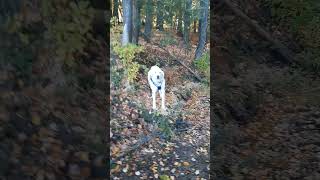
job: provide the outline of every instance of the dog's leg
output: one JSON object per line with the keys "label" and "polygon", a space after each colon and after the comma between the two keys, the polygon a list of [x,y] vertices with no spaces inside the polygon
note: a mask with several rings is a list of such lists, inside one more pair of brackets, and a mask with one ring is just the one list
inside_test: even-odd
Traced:
{"label": "dog's leg", "polygon": [[158,92],[153,90],[152,92],[153,106],[153,110],[154,110],[158,109],[156,107],[156,92]]}
{"label": "dog's leg", "polygon": [[165,89],[162,89],[160,92],[161,100],[161,104],[162,110],[166,110],[165,103]]}

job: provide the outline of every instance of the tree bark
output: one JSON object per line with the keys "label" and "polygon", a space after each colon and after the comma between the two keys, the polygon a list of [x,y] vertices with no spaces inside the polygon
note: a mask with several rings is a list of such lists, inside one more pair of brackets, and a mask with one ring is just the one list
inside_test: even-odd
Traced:
{"label": "tree bark", "polygon": [[209,0],[202,0],[200,1],[201,13],[199,23],[199,40],[197,48],[195,54],[195,60],[199,59],[202,55],[206,42],[207,29],[208,21],[208,16]]}
{"label": "tree bark", "polygon": [[156,22],[157,26],[156,24],[158,30],[162,31],[164,30],[163,25],[163,4],[162,0],[157,0],[157,24]]}
{"label": "tree bark", "polygon": [[131,42],[131,37],[132,27],[132,1],[130,0],[123,0],[123,6],[124,22],[122,38],[122,44],[123,46],[126,45]]}
{"label": "tree bark", "polygon": [[132,43],[137,45],[138,43],[139,34],[140,26],[139,8],[139,0],[132,0],[132,26],[133,24],[132,33]]}
{"label": "tree bark", "polygon": [[180,11],[178,18],[177,32],[178,35],[182,35],[182,16]]}
{"label": "tree bark", "polygon": [[148,42],[151,36],[152,27],[153,21],[152,23],[153,17],[153,0],[147,0],[146,9],[146,21],[144,33],[146,37],[146,39]]}
{"label": "tree bark", "polygon": [[113,10],[112,15],[114,18],[115,16],[117,20],[117,24],[119,22],[118,11],[119,4],[118,0],[114,0],[113,3]]}
{"label": "tree bark", "polygon": [[186,46],[189,46],[190,37],[189,39],[190,26],[191,22],[190,23],[191,10],[192,4],[192,0],[187,0],[186,2],[186,6],[184,14],[184,31],[183,35],[184,39],[184,42]]}

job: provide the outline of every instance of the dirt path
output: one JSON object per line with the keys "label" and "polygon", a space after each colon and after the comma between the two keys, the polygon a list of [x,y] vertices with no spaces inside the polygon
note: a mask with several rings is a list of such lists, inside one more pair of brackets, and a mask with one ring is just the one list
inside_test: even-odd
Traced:
{"label": "dirt path", "polygon": [[[151,96],[151,92],[144,74],[140,73],[135,91],[118,93],[118,96],[113,96],[115,101],[112,101],[117,110],[113,115],[114,120],[111,124],[111,129],[114,141],[111,146],[112,167],[111,174],[112,179],[151,179],[155,178],[166,179],[209,179],[209,170],[210,112],[209,87],[199,83],[193,82],[188,72],[183,67],[172,63],[169,58],[164,58],[158,62],[165,73],[166,77],[166,102],[169,114],[165,115],[149,114],[152,101]],[[143,62],[151,67],[150,58],[146,57]],[[174,135],[170,138],[166,138],[170,133]],[[156,134],[151,138],[147,140],[151,134]],[[131,147],[136,147],[131,151],[127,151]],[[160,122],[168,122],[162,126]],[[121,152],[129,152],[124,154]]]}

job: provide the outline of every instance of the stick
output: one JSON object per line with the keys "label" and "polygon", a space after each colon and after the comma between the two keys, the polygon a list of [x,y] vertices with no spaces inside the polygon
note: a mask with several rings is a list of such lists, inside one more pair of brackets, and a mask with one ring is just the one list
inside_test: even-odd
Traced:
{"label": "stick", "polygon": [[116,155],[116,159],[120,159],[122,157],[132,153],[133,152],[134,152],[142,146],[148,143],[157,137],[157,133],[159,132],[156,131],[154,132],[149,136],[146,137],[146,140],[142,140],[142,141],[134,145],[126,151],[125,151],[121,153],[117,156]]}
{"label": "stick", "polygon": [[165,51],[179,63],[184,67],[190,72],[192,73],[197,80],[201,82],[203,80],[199,77],[201,76],[199,76],[187,66],[174,55],[170,53],[171,52],[167,50],[159,45],[160,44],[155,43],[155,45],[156,45],[161,48],[161,49]]}
{"label": "stick", "polygon": [[223,0],[226,5],[237,15],[244,20],[250,26],[261,36],[270,42],[274,45],[277,51],[284,59],[286,63],[291,63],[294,59],[292,54],[289,49],[285,46],[279,41],[275,39],[266,31],[255,22],[253,21],[246,15],[228,0]]}
{"label": "stick", "polygon": [[202,80],[200,76],[198,75],[192,70],[182,62],[179,60],[178,59],[178,58],[169,51],[166,49],[162,47],[158,43],[152,42],[152,44],[154,44],[158,46],[160,48],[166,52],[172,57],[174,57],[172,58],[181,64],[181,65],[185,67],[188,71],[192,73],[198,81],[202,82]]}

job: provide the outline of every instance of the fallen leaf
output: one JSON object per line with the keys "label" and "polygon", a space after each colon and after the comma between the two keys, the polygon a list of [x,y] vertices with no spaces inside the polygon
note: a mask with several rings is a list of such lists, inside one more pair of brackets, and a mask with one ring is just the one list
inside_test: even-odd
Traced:
{"label": "fallen leaf", "polygon": [[76,152],[75,156],[79,158],[81,160],[85,162],[89,162],[90,161],[89,158],[89,153],[88,152],[80,151],[81,152]]}
{"label": "fallen leaf", "polygon": [[110,173],[111,172],[112,173],[116,173],[120,171],[120,166],[118,165],[116,165],[115,168],[111,169]]}
{"label": "fallen leaf", "polygon": [[174,173],[175,173],[176,169],[174,168],[169,172]]}
{"label": "fallen leaf", "polygon": [[41,120],[39,115],[35,113],[32,115],[32,123],[35,125],[40,125],[41,124]]}
{"label": "fallen leaf", "polygon": [[198,170],[196,170],[195,173],[197,175],[201,172]]}
{"label": "fallen leaf", "polygon": [[116,146],[114,146],[111,148],[111,152],[113,156],[119,153],[120,152],[120,148]]}
{"label": "fallen leaf", "polygon": [[121,170],[125,173],[129,172],[128,171],[129,166],[127,164],[126,167]]}
{"label": "fallen leaf", "polygon": [[160,180],[170,180],[169,176],[167,175],[161,175],[160,178]]}
{"label": "fallen leaf", "polygon": [[185,166],[189,166],[190,164],[191,163],[184,161],[186,162],[183,162],[184,167]]}

